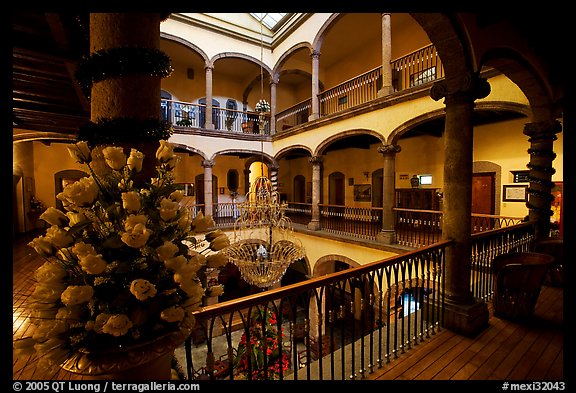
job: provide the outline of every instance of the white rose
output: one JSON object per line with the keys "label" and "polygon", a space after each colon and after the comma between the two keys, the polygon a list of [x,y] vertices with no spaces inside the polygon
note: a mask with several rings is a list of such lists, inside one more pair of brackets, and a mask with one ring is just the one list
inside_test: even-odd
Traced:
{"label": "white rose", "polygon": [[67,146],[68,151],[71,157],[77,162],[81,164],[90,163],[91,158],[90,150],[87,141],[80,141],[73,145]]}
{"label": "white rose", "polygon": [[90,207],[98,197],[99,190],[98,186],[92,177],[83,177],[77,181],[66,186],[62,192],[57,195],[57,198],[61,200],[80,207]]}
{"label": "white rose", "polygon": [[131,152],[129,158],[128,156],[127,165],[128,167],[131,171],[139,173],[142,169],[143,161],[145,155],[139,151],[133,148],[131,148]]}
{"label": "white rose", "polygon": [[66,225],[68,223],[69,219],[65,213],[60,210],[53,207],[49,207],[41,214],[39,218],[51,225],[62,226]]}
{"label": "white rose", "polygon": [[171,200],[167,198],[163,198],[160,203],[160,215],[163,221],[169,221],[173,220],[177,216],[179,209],[178,203]]}
{"label": "white rose", "polygon": [[108,166],[115,170],[119,170],[123,168],[126,164],[127,160],[122,147],[112,146],[107,146],[101,151]]}
{"label": "white rose", "polygon": [[134,191],[129,191],[131,192],[126,192],[122,193],[123,208],[130,212],[136,212],[140,210],[141,206],[141,200],[140,195],[138,192]]}

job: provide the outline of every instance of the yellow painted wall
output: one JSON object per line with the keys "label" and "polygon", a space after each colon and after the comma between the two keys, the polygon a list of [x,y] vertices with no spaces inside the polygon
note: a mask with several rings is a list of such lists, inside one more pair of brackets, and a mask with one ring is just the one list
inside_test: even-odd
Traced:
{"label": "yellow painted wall", "polygon": [[444,143],[443,138],[438,138],[430,136],[421,136],[399,140],[398,144],[402,150],[396,155],[396,188],[410,188],[410,178],[415,174],[431,174],[433,183],[430,185],[422,185],[421,188],[442,188],[443,184]]}
{"label": "yellow painted wall", "polygon": [[[526,164],[531,160],[527,152],[530,145],[527,136],[522,133],[526,119],[519,119],[505,122],[477,127],[474,131],[474,161],[488,161],[493,162],[501,166],[501,175],[502,185],[513,185],[513,174],[509,171],[516,170],[527,170]],[[524,217],[528,214],[528,210],[524,202],[504,202],[500,199],[500,216]],[[552,181],[563,181],[563,136],[561,132],[554,144],[554,150],[557,155],[553,163],[556,173],[552,176]],[[527,183],[520,183],[527,186]]]}

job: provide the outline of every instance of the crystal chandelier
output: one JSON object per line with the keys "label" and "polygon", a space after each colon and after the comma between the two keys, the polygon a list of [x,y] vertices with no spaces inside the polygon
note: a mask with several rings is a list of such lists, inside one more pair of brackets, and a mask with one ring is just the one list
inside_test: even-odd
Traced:
{"label": "crystal chandelier", "polygon": [[305,251],[300,242],[293,235],[291,220],[284,215],[287,204],[281,204],[278,192],[274,191],[270,180],[265,175],[256,179],[246,196],[245,202],[239,204],[239,216],[235,223],[233,243],[221,252],[229,257],[229,261],[236,265],[245,281],[260,288],[267,288],[279,282],[285,273],[290,264],[305,257]]}

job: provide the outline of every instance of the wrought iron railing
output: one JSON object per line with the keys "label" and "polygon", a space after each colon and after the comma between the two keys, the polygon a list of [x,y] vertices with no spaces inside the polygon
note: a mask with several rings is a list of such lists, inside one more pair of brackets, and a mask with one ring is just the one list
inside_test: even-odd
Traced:
{"label": "wrought iron railing", "polygon": [[320,226],[322,230],[336,234],[353,235],[356,237],[375,240],[377,236],[382,230],[382,219],[383,209],[376,207],[357,207],[319,204],[320,216]]}
{"label": "wrought iron railing", "polygon": [[[185,360],[185,372],[188,379],[257,379],[334,380],[362,379],[379,367],[395,360],[403,353],[437,333],[443,324],[445,250],[452,244],[449,240],[415,251],[302,282],[205,307],[195,313],[196,327],[179,356]],[[257,361],[250,362],[243,354],[257,353]],[[268,316],[259,321],[254,315]]]}
{"label": "wrought iron railing", "polygon": [[[212,107],[212,123],[214,126],[214,130],[220,131],[241,133],[270,135],[270,114],[262,114],[265,120],[263,129],[261,129],[260,114],[256,112],[242,111],[217,107]],[[161,99],[161,106],[163,119],[178,127],[199,128],[206,128],[206,105],[180,101]]]}
{"label": "wrought iron railing", "polygon": [[493,288],[491,265],[492,260],[498,255],[513,252],[525,252],[534,250],[535,232],[535,222],[525,222],[501,228],[477,233],[472,235],[471,269],[471,289],[474,297],[486,300],[492,298]]}
{"label": "wrought iron railing", "polygon": [[[378,91],[382,85],[382,67],[377,67],[362,74],[319,93],[318,97],[320,105],[320,116],[327,116],[372,101],[378,97]],[[393,75],[392,82],[394,91],[405,90],[438,80],[444,77],[444,70],[434,45],[430,45],[411,53],[391,62],[391,67]],[[311,113],[311,99],[307,99],[276,114],[276,134],[295,126],[306,123]]]}

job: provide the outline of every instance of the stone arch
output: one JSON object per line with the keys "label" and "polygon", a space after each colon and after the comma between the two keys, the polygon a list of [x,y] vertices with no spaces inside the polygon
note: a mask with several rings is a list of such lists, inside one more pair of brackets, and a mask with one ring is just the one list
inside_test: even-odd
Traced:
{"label": "stone arch", "polygon": [[160,32],[160,38],[175,42],[181,44],[186,47],[197,53],[203,59],[206,64],[209,64],[209,59],[205,52],[201,48],[194,44],[181,37],[170,34],[165,32]]}
{"label": "stone arch", "polygon": [[367,129],[355,129],[351,130],[347,130],[333,135],[321,142],[315,150],[313,156],[319,155],[323,155],[327,147],[332,143],[336,141],[350,136],[359,135],[369,135],[373,136],[378,139],[383,143],[385,142],[386,138],[379,133],[375,131]]}
{"label": "stone arch", "polygon": [[178,152],[186,153],[191,154],[197,154],[202,157],[203,160],[208,160],[208,158],[204,152],[198,149],[188,145],[180,143],[177,143],[171,142],[174,146],[175,151]]}
{"label": "stone arch", "polygon": [[320,52],[322,45],[323,41],[327,34],[337,21],[342,18],[346,14],[340,13],[334,13],[328,18],[320,28],[317,33],[313,41],[312,46],[312,51]]}
{"label": "stone arch", "polygon": [[302,42],[294,45],[283,53],[277,61],[275,66],[274,66],[272,74],[275,75],[279,75],[281,71],[280,71],[283,65],[292,54],[297,51],[301,49],[308,49],[312,53],[312,47],[310,43],[306,42]]}
{"label": "stone arch", "polygon": [[308,147],[304,145],[296,144],[298,145],[293,145],[283,148],[277,152],[276,152],[274,157],[277,161],[281,159],[284,155],[288,154],[289,152],[293,150],[298,149],[304,150],[312,156],[312,150]]}
{"label": "stone arch", "polygon": [[554,92],[550,86],[544,79],[533,64],[534,59],[529,61],[519,53],[508,48],[501,48],[499,47],[490,49],[484,53],[480,61],[480,65],[486,65],[498,69],[520,88],[527,98],[536,121],[560,117],[561,115],[555,107],[555,103],[553,99]]}
{"label": "stone arch", "polygon": [[333,273],[333,271],[329,271],[331,267],[330,264],[336,261],[342,262],[347,264],[351,267],[361,266],[360,264],[352,259],[348,257],[342,255],[336,254],[330,254],[322,257],[318,259],[314,265],[312,273],[312,277],[317,277],[325,275],[329,273]]}

